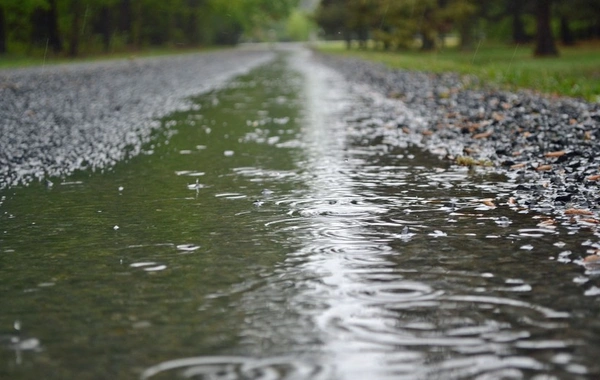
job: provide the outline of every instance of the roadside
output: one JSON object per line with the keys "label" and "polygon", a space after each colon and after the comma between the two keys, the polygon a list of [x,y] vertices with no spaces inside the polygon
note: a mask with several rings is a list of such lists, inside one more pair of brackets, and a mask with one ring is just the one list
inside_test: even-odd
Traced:
{"label": "roadside", "polygon": [[458,165],[468,166],[474,175],[480,172],[503,174],[511,185],[512,194],[482,201],[489,208],[504,206],[520,212],[534,211],[552,217],[539,223],[541,228],[555,228],[556,224],[572,225],[576,228],[592,228],[596,233],[600,218],[600,104],[563,97],[544,97],[529,91],[510,92],[497,90],[478,90],[468,89],[458,74],[428,74],[416,71],[394,70],[368,61],[323,54],[317,54],[320,60],[342,72],[351,81],[367,84],[390,99],[399,99],[415,114],[415,120],[408,120],[392,112],[382,116],[378,126],[383,139],[388,142],[400,139],[409,139],[443,159]]}
{"label": "roadside", "polygon": [[23,68],[60,65],[66,64],[89,63],[91,62],[134,59],[169,56],[208,53],[221,50],[232,49],[228,47],[207,47],[205,48],[157,48],[115,52],[116,53],[99,53],[86,55],[74,58],[63,56],[39,54],[35,55],[15,54],[7,54],[0,56],[0,70],[9,70]]}
{"label": "roadside", "polygon": [[160,118],[172,112],[192,106],[187,98],[210,90],[223,84],[232,77],[247,71],[273,58],[274,54],[266,50],[233,49],[206,53],[165,56],[140,59],[99,61],[26,68],[0,71],[0,189],[18,185],[26,185],[35,180],[68,176],[76,170],[103,170],[122,160],[142,153],[142,145],[150,141],[152,132],[161,126]]}
{"label": "roadside", "polygon": [[596,42],[582,43],[574,47],[562,47],[560,57],[535,58],[531,52],[533,47],[526,45],[516,45],[510,46],[503,43],[484,42],[475,46],[472,51],[462,51],[455,48],[450,48],[427,52],[414,50],[398,51],[364,50],[346,50],[342,43],[328,42],[317,46],[320,51],[346,57],[353,57],[382,63],[391,68],[441,73],[452,72],[465,76],[464,80],[474,87],[480,81],[498,88],[512,91],[525,88],[548,94],[560,95],[583,98],[589,101],[600,102],[600,44]]}

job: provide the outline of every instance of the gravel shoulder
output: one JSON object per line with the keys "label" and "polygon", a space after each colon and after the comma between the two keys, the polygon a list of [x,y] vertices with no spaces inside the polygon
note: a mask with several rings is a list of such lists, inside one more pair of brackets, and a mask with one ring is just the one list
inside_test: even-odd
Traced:
{"label": "gravel shoulder", "polygon": [[488,200],[491,208],[503,203],[516,210],[531,210],[557,217],[547,222],[547,227],[562,220],[567,224],[591,226],[595,231],[600,221],[600,105],[569,98],[544,96],[526,91],[514,93],[492,89],[477,89],[465,79],[455,74],[433,74],[389,69],[381,65],[360,60],[317,54],[320,61],[337,69],[350,80],[367,85],[391,99],[399,99],[413,115],[409,121],[405,114],[390,112],[379,114],[381,132],[388,141],[408,140],[416,143],[443,159],[478,170],[503,174],[512,187],[512,195],[506,198]]}
{"label": "gravel shoulder", "polygon": [[153,130],[162,127],[159,118],[175,111],[193,107],[188,98],[218,87],[232,77],[243,73],[273,58],[274,52],[257,49],[236,49],[214,52],[125,60],[94,62],[0,71],[0,189],[20,185],[50,177],[65,177],[77,170],[108,168],[119,161],[139,154],[143,144],[149,141]]}

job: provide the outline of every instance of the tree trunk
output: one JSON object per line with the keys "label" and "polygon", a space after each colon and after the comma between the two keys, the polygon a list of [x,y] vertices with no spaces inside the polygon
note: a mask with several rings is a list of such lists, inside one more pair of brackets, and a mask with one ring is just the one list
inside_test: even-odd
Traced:
{"label": "tree trunk", "polygon": [[522,0],[512,0],[509,6],[509,11],[511,15],[512,19],[512,39],[513,43],[518,44],[525,43],[529,42],[529,37],[526,32],[522,18]]}
{"label": "tree trunk", "polygon": [[131,41],[134,48],[137,49],[141,47],[141,40],[142,18],[142,0],[132,0],[131,9],[131,23],[130,25]]}
{"label": "tree trunk", "polygon": [[536,0],[536,13],[537,25],[536,42],[534,55],[539,57],[546,56],[557,56],[558,54],[551,28],[551,0]]}
{"label": "tree trunk", "polygon": [[434,49],[435,47],[435,39],[430,36],[429,36],[427,32],[423,32],[421,38],[422,42],[421,49],[423,51],[430,51]]}
{"label": "tree trunk", "polygon": [[71,6],[72,18],[70,35],[69,48],[69,54],[71,57],[75,57],[79,54],[80,35],[81,31],[82,15],[82,6],[80,0],[71,0]]}
{"label": "tree trunk", "polygon": [[7,52],[6,39],[7,41],[6,34],[6,20],[4,10],[2,6],[0,4],[0,54],[3,54]]}
{"label": "tree trunk", "polygon": [[188,43],[193,46],[196,46],[200,44],[200,37],[199,24],[200,20],[199,19],[199,15],[198,4],[194,1],[190,1],[190,8],[189,12],[186,26],[185,30],[187,37]]}
{"label": "tree trunk", "polygon": [[561,39],[563,44],[569,46],[571,46],[575,44],[575,39],[566,16],[561,16],[560,21],[560,29]]}
{"label": "tree trunk", "polygon": [[460,22],[459,26],[460,44],[460,49],[463,51],[469,51],[473,49],[474,33],[474,27],[473,29],[474,21],[474,17],[469,17]]}
{"label": "tree trunk", "polygon": [[109,6],[103,6],[100,11],[100,21],[99,30],[102,37],[103,49],[105,53],[108,53],[110,49],[111,37],[111,12]]}
{"label": "tree trunk", "polygon": [[431,24],[432,24],[431,17],[432,9],[426,9],[423,15],[423,19],[421,27],[421,39],[422,41],[421,50],[426,51],[432,51],[435,47],[435,40],[433,36]]}
{"label": "tree trunk", "polygon": [[55,54],[56,53],[62,52],[63,46],[58,27],[58,19],[57,0],[49,0],[47,9],[38,8],[33,11],[31,15],[30,22],[32,27],[31,32],[31,46],[49,46]]}

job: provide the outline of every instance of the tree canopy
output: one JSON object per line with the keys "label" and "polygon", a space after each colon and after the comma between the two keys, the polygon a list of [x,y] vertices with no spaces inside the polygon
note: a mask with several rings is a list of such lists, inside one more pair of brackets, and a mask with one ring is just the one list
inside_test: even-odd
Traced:
{"label": "tree canopy", "polygon": [[31,52],[36,49],[47,49],[56,53],[66,53],[75,56],[83,52],[103,50],[107,52],[133,48],[164,45],[179,46],[189,46],[237,43],[242,35],[253,37],[262,35],[272,22],[287,18],[299,0],[172,0],[168,1],[160,0],[0,0],[0,54],[11,50]]}
{"label": "tree canopy", "polygon": [[449,32],[460,36],[461,47],[465,49],[471,48],[475,39],[487,35],[493,35],[517,43],[535,41],[535,55],[553,55],[558,53],[553,36],[559,34],[562,41],[567,44],[572,43],[577,39],[600,37],[600,0],[575,0],[568,2],[560,2],[556,0],[322,0],[315,15],[315,19],[325,35],[331,38],[344,38],[350,48],[352,41],[357,41],[359,47],[365,47],[367,39],[375,41],[376,45],[386,49],[395,48],[406,48],[418,40],[422,50],[430,50],[443,43],[445,37]]}

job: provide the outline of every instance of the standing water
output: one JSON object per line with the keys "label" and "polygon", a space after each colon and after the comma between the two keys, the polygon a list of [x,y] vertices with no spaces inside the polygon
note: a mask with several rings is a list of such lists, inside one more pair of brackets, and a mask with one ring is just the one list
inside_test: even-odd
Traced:
{"label": "standing water", "polygon": [[485,198],[506,199],[514,183],[493,174],[451,165],[425,152],[396,126],[381,123],[381,112],[394,112],[412,121],[410,111],[363,88],[348,84],[338,73],[311,60],[310,53],[296,50],[229,83],[225,88],[197,97],[195,110],[171,115],[142,154],[103,173],[79,173],[46,187],[38,184],[0,191],[0,378],[21,379],[460,379],[582,379],[599,377],[600,332],[597,271],[576,265],[594,237],[592,231],[574,231],[544,222],[546,218]]}

